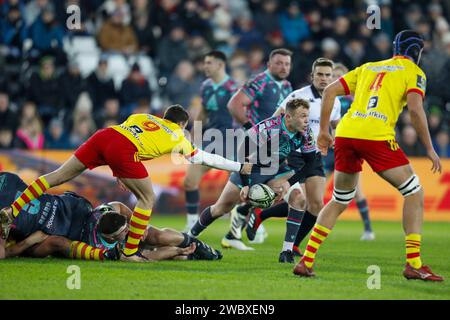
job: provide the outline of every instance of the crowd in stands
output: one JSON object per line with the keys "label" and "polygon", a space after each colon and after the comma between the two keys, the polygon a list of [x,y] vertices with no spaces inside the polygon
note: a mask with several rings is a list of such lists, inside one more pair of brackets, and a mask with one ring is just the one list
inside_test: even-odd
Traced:
{"label": "crowd in stands", "polygon": [[[119,123],[132,113],[148,112],[159,114],[171,103],[178,103],[187,108],[199,103],[199,89],[204,77],[202,70],[202,57],[213,48],[224,51],[229,59],[229,73],[241,85],[252,76],[264,70],[268,53],[275,48],[284,47],[293,50],[293,67],[289,79],[295,88],[308,84],[312,62],[321,55],[344,64],[350,69],[369,61],[385,59],[392,56],[392,43],[395,33],[406,28],[417,30],[426,39],[421,65],[428,78],[425,105],[434,144],[441,157],[450,157],[449,129],[450,113],[450,33],[449,20],[450,6],[448,1],[428,0],[407,1],[403,0],[301,0],[102,0],[0,0],[0,148],[51,149],[72,149],[78,146],[97,129]],[[398,126],[398,141],[405,152],[412,157],[426,155],[405,111]],[[367,28],[367,7],[376,3],[380,9],[381,29]],[[79,28],[71,28],[67,22],[71,15],[66,9],[71,5],[78,5],[81,14]]]}

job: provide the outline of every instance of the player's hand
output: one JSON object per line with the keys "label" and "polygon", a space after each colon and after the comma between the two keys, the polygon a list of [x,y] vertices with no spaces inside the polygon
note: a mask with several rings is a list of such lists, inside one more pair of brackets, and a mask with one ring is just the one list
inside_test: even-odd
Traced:
{"label": "player's hand", "polygon": [[250,175],[252,170],[253,164],[249,163],[246,163],[242,164],[242,167],[240,171],[240,174],[249,175]]}
{"label": "player's hand", "polygon": [[329,148],[333,146],[333,139],[331,135],[327,132],[320,131],[318,137],[317,141],[318,147],[320,151],[323,156],[326,156]]}
{"label": "player's hand", "polygon": [[276,194],[277,195],[274,201],[276,202],[281,200],[286,194],[288,191],[290,187],[290,186],[289,182],[285,181],[285,182],[278,186],[274,186],[272,189]]}
{"label": "player's hand", "polygon": [[196,249],[196,244],[197,243],[193,242],[188,247],[184,248],[178,248],[178,254],[181,255],[186,255],[186,256],[193,253]]}
{"label": "player's hand", "polygon": [[36,231],[27,238],[25,240],[26,243],[31,246],[42,242],[48,237],[48,235],[41,231]]}
{"label": "player's hand", "polygon": [[249,186],[245,186],[241,189],[240,196],[242,202],[247,202],[248,198]]}
{"label": "player's hand", "polygon": [[442,167],[439,156],[438,156],[433,148],[427,152],[427,156],[432,162],[432,167],[431,169],[433,173],[439,172],[440,174],[442,171]]}

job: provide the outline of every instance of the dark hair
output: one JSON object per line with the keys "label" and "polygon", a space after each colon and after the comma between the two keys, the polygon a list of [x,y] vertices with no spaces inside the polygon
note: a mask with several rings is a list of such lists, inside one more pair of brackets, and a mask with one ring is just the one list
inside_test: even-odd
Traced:
{"label": "dark hair", "polygon": [[217,50],[213,50],[206,54],[205,57],[212,57],[216,59],[220,60],[226,64],[227,60],[227,58],[225,54],[221,51]]}
{"label": "dark hair", "polygon": [[285,56],[289,56],[291,57],[293,53],[289,50],[284,48],[278,48],[280,49],[276,49],[272,50],[269,56],[269,60],[272,60],[273,57],[278,54],[281,55]]}
{"label": "dark hair", "polygon": [[317,59],[313,62],[312,69],[313,74],[314,73],[315,68],[319,66],[322,66],[331,67],[331,69],[334,69],[334,63],[332,60],[325,58],[321,57]]}
{"label": "dark hair", "polygon": [[295,98],[297,99],[293,99],[287,102],[286,107],[286,111],[294,111],[301,107],[308,109],[310,108],[309,102],[307,100],[299,98]]}
{"label": "dark hair", "polygon": [[164,119],[171,121],[175,123],[181,123],[188,122],[189,118],[189,113],[180,105],[176,104],[171,106],[165,111],[164,115]]}
{"label": "dark hair", "polygon": [[97,229],[101,234],[110,234],[115,232],[119,230],[127,221],[126,222],[126,217],[116,212],[111,211],[106,213],[101,216],[98,222]]}

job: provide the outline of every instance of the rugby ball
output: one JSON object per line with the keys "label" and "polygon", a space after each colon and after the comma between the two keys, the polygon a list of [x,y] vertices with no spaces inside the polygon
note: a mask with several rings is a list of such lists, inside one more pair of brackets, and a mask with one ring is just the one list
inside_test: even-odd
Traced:
{"label": "rugby ball", "polygon": [[261,184],[256,184],[251,186],[249,190],[248,195],[249,203],[254,207],[263,209],[268,208],[273,205],[276,195],[272,189],[268,186],[264,184],[260,183]]}

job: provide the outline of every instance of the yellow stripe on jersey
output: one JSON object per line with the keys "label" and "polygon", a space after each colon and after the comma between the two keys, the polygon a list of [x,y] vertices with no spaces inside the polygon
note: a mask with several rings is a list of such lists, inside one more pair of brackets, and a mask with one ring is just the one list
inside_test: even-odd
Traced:
{"label": "yellow stripe on jersey", "polygon": [[340,81],[348,94],[354,94],[354,100],[349,110],[338,124],[336,131],[336,137],[341,137],[372,140],[395,140],[395,126],[399,116],[406,103],[407,93],[414,92],[424,97],[426,85],[426,77],[424,73],[414,62],[403,56],[394,56],[393,58],[376,62],[367,63],[353,70],[341,77]]}
{"label": "yellow stripe on jersey", "polygon": [[175,152],[187,155],[193,153],[196,149],[189,140],[185,137],[182,129],[176,123],[148,114],[136,114],[130,116],[126,121],[119,125],[111,127],[129,139],[135,145],[138,150],[137,155],[137,161],[147,160],[159,157],[165,154]]}

